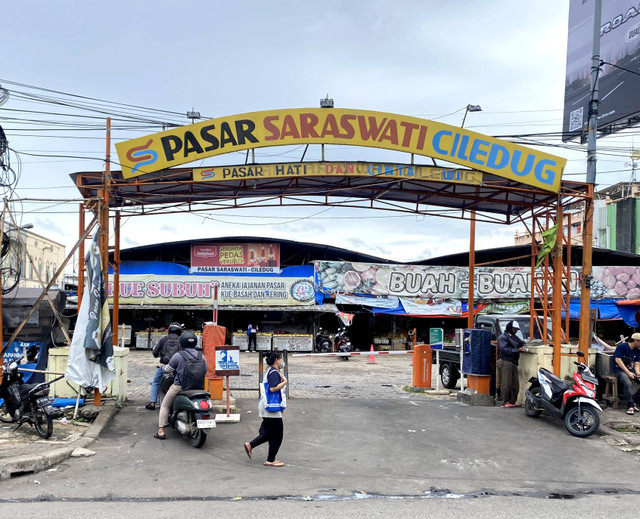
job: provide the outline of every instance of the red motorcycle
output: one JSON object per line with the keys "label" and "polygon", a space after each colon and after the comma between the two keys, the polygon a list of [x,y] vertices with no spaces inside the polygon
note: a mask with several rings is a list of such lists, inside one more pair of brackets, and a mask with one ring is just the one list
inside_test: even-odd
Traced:
{"label": "red motorcycle", "polygon": [[582,361],[573,363],[578,367],[572,384],[556,376],[545,368],[539,368],[537,377],[533,377],[528,381],[532,384],[525,393],[526,398],[524,407],[527,416],[536,417],[544,412],[549,415],[564,419],[565,426],[569,433],[575,436],[584,438],[590,436],[598,430],[600,423],[600,418],[598,412],[602,410],[595,400],[597,380],[589,368],[583,361],[584,353],[578,351],[577,355]]}

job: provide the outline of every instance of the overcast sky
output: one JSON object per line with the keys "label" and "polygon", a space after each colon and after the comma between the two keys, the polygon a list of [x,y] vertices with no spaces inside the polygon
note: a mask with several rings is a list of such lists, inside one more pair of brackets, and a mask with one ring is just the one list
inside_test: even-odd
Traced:
{"label": "overcast sky", "polygon": [[[9,81],[106,100],[183,113],[193,108],[208,118],[269,109],[316,107],[327,93],[339,107],[390,112],[460,125],[466,104],[481,104],[483,112],[469,114],[464,127],[493,136],[561,131],[569,8],[567,0],[494,0],[298,1],[240,1],[235,2],[146,0],[97,2],[73,1],[8,2],[2,8],[2,49],[0,53],[0,83],[13,94],[0,110],[0,122],[20,160],[17,197],[70,200],[65,203],[22,203],[23,221],[35,224],[34,231],[71,247],[78,237],[77,211],[79,194],[68,176],[74,171],[101,170],[104,156],[104,132],[81,130],[50,131],[52,117],[13,110],[71,112],[68,108],[33,102],[20,96],[29,89],[2,83]],[[468,223],[439,218],[419,218],[382,212],[329,209],[308,208],[218,212],[209,215],[131,218],[122,227],[122,247],[177,240],[235,235],[264,236],[329,244],[378,255],[400,262],[468,250]],[[628,162],[633,137],[626,135],[601,140],[614,154],[599,155],[598,182],[601,187],[631,178]],[[479,225],[476,242],[479,249],[513,244],[514,227]],[[586,152],[546,147],[545,151],[569,158],[564,179],[584,180]],[[377,150],[328,147],[327,160],[385,160]],[[301,150],[280,151],[272,147],[256,152],[257,161],[298,161]],[[116,142],[160,131],[161,127],[113,132]],[[223,156],[227,164],[243,163],[244,153]],[[63,156],[87,156],[91,161]],[[31,123],[23,119],[37,119],[45,123]]]}

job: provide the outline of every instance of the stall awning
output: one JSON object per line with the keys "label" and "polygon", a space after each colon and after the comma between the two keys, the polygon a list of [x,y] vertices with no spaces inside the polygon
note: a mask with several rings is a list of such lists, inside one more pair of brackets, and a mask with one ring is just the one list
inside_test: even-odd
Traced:
{"label": "stall awning", "polygon": [[[622,319],[624,317],[618,306],[618,300],[610,299],[603,299],[599,300],[590,300],[590,308],[598,310],[598,319],[601,320]],[[580,319],[580,300],[576,298],[572,298],[570,301],[569,316],[570,319]],[[565,312],[562,312],[562,318],[565,318]]]}

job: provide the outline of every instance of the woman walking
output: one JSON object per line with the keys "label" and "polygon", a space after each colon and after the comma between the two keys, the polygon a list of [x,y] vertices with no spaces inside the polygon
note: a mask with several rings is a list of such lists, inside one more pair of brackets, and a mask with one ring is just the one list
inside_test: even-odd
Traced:
{"label": "woman walking", "polygon": [[[283,428],[282,411],[270,412],[265,409],[265,398],[261,398],[259,402],[259,415],[263,420],[257,436],[251,442],[243,444],[245,451],[249,458],[252,459],[252,450],[256,447],[264,443],[268,442],[269,448],[267,460],[263,465],[275,467],[282,467],[285,463],[276,460],[276,456],[281,445],[283,436]],[[274,393],[282,391],[287,383],[287,379],[278,371],[285,367],[285,363],[281,352],[273,352],[267,359],[267,364],[270,366],[264,378],[263,383],[268,383],[268,390]]]}

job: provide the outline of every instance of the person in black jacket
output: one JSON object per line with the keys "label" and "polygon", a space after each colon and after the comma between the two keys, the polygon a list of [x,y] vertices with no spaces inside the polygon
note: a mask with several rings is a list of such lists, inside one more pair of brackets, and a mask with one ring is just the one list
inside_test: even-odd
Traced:
{"label": "person in black jacket", "polygon": [[516,402],[518,397],[519,387],[518,364],[521,351],[526,351],[525,342],[516,335],[519,330],[519,326],[516,321],[512,321],[507,324],[504,332],[499,336],[498,341],[497,376],[500,392],[503,402],[502,407],[517,407]]}
{"label": "person in black jacket", "polygon": [[[173,355],[168,364],[163,365],[162,369],[164,373],[175,373],[175,378],[173,383],[167,392],[162,402],[159,415],[159,425],[157,433],[153,437],[162,440],[166,439],[164,428],[168,425],[168,419],[175,397],[182,391],[183,383],[189,376],[188,365],[190,360],[195,359],[200,366],[199,373],[201,378],[196,384],[200,386],[204,386],[206,372],[208,368],[206,360],[198,350],[200,349],[196,335],[190,331],[185,331],[180,338],[182,350]],[[186,385],[186,388],[195,389],[194,387]]]}
{"label": "person in black jacket", "polygon": [[172,356],[177,352],[181,350],[180,341],[180,337],[182,333],[182,326],[178,323],[174,322],[169,325],[167,336],[161,338],[153,349],[152,353],[154,357],[160,359],[157,365],[157,370],[151,386],[150,402],[144,407],[149,410],[155,410],[159,391],[159,387],[163,374],[162,366],[168,364]]}

